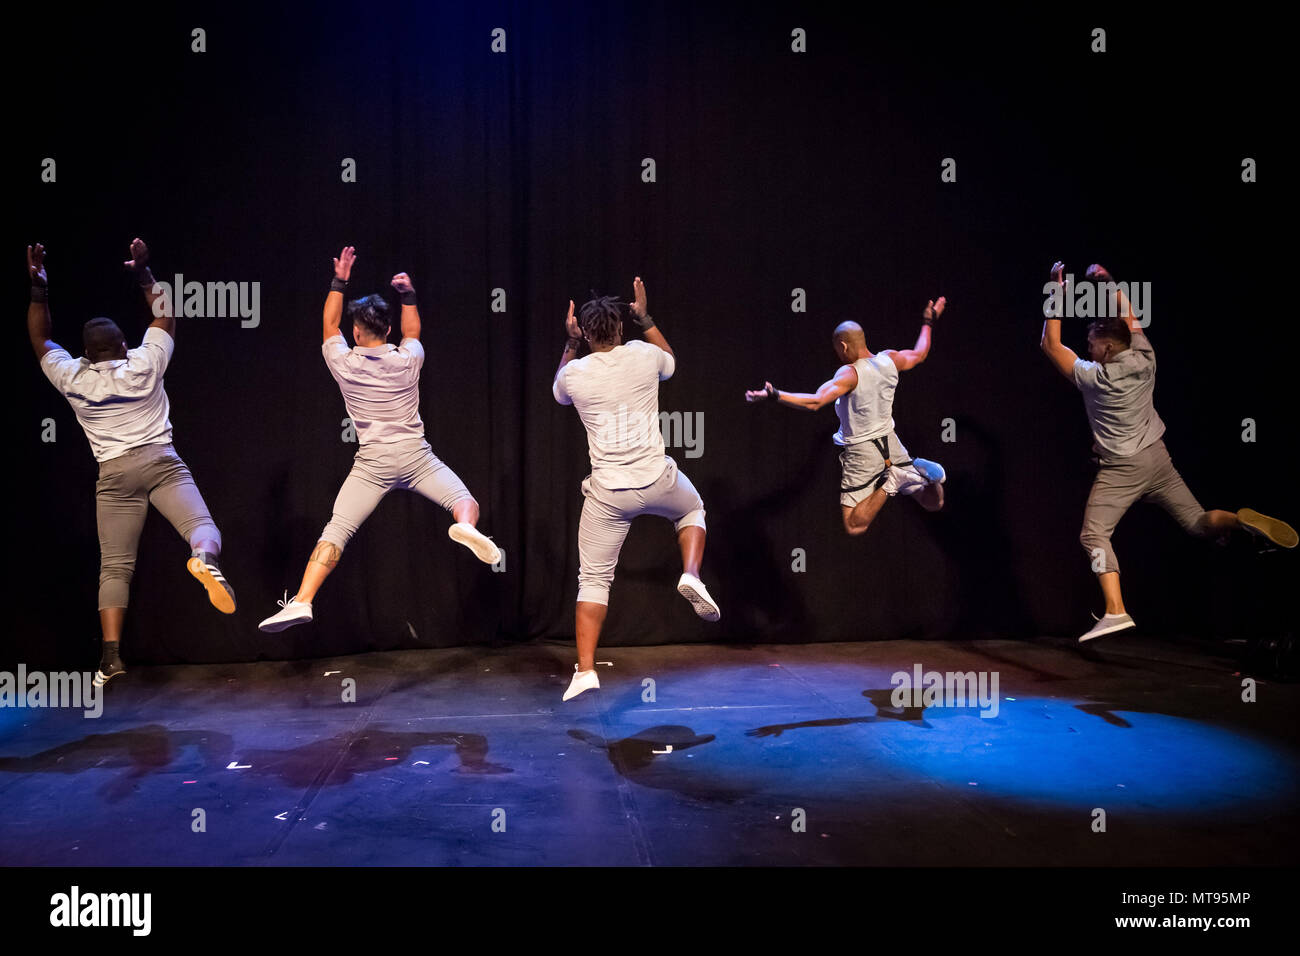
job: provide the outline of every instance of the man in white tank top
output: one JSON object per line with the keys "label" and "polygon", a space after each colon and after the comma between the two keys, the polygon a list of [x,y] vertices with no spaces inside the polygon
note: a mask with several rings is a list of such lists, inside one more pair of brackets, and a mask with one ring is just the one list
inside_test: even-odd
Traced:
{"label": "man in white tank top", "polygon": [[851,535],[864,534],[888,497],[897,494],[912,496],[928,512],[942,509],[945,472],[936,462],[910,457],[895,433],[891,410],[899,373],[923,363],[930,349],[932,323],[946,308],[946,299],[941,296],[924,307],[922,328],[913,348],[872,353],[867,347],[863,330],[857,322],[845,321],[835,328],[832,347],[843,366],[813,394],[780,391],[767,381],[763,389],[745,392],[748,403],[772,399],[792,407],[815,410],[833,402],[841,426],[832,438],[842,449],[840,456],[842,468],[841,501],[844,529]]}

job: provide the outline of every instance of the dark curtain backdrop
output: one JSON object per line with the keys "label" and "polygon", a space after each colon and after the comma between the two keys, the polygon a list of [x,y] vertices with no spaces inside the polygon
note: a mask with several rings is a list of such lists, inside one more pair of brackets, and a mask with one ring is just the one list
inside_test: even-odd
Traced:
{"label": "dark curtain backdrop", "polygon": [[[662,410],[703,417],[703,455],[672,451],[704,496],[710,528],[704,575],[724,611],[720,626],[702,624],[672,589],[679,567],[671,526],[647,517],[632,527],[616,579],[604,643],[769,642],[1075,634],[1098,602],[1077,534],[1092,473],[1082,400],[1038,352],[1043,281],[1058,256],[1080,274],[1091,260],[1154,287],[1150,333],[1160,364],[1157,400],[1175,462],[1206,507],[1251,506],[1296,518],[1293,474],[1281,465],[1296,444],[1289,254],[1268,227],[1288,215],[1277,143],[1282,65],[1267,11],[1216,22],[1141,15],[1128,6],[1028,9],[660,3],[516,3],[133,8],[35,7],[12,13],[6,294],[11,316],[8,654],[31,663],[89,664],[97,642],[94,459],[66,401],[42,377],[24,341],[24,244],[46,242],[56,339],[80,355],[80,324],[96,314],[115,316],[135,344],[149,317],[120,262],[133,235],[150,241],[157,277],[261,283],[260,326],[219,318],[182,319],[167,381],[176,441],[226,538],[223,565],[241,602],[233,618],[216,614],[183,567],[188,550],[155,511],[143,532],[124,652],[138,662],[247,660],[571,636],[585,437],[576,414],[550,397],[567,302],[593,290],[628,295],[633,275],[645,277],[651,310],[678,354],[677,374],[661,388]],[[419,292],[426,348],[421,407],[430,443],[481,501],[482,527],[506,549],[506,571],[496,574],[446,538],[447,516],[424,498],[393,492],[356,537],[316,602],[317,622],[271,637],[255,627],[296,584],[357,446],[342,442],[344,404],[320,357],[320,315],[334,256],[345,243],[359,249],[350,293],[387,292],[392,273],[409,270]],[[911,346],[926,298],[949,297],[929,361],[903,376],[894,405],[898,432],[911,452],[946,464],[948,508],[936,516],[896,499],[863,539],[841,532],[833,414],[744,405],[742,392],[767,380],[810,391],[835,370],[829,332],[844,318],[862,322],[872,349]],[[1261,570],[1294,581],[1294,560],[1189,541],[1161,511],[1136,508],[1116,535],[1131,612],[1152,633],[1231,636],[1261,599]],[[1089,53],[1091,27],[1107,27],[1109,52]],[[1241,183],[1242,157],[1259,160],[1260,183]],[[190,53],[191,28],[207,30],[207,53]],[[39,182],[43,157],[57,159],[57,183]],[[942,158],[957,159],[957,183],[940,182]],[[339,181],[344,157],[357,160],[358,182]],[[494,27],[506,29],[507,53],[489,51]],[[808,53],[791,52],[793,28],[806,29]],[[1257,420],[1258,442],[1242,443],[1242,419]],[[806,289],[807,312],[790,311],[793,288]],[[657,182],[641,181],[642,158],[655,159]],[[490,311],[494,288],[506,290],[506,312]],[[57,442],[40,440],[44,418],[56,421]],[[956,420],[956,442],[941,442],[943,419]],[[805,549],[806,572],[792,571],[793,549]],[[1081,322],[1066,337],[1082,349]]]}

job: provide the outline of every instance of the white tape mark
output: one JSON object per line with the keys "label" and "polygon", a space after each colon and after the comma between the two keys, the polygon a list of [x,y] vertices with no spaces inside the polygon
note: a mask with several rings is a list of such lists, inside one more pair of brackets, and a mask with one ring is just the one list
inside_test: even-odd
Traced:
{"label": "white tape mark", "polygon": [[238,765],[236,761],[231,761],[228,765],[226,769],[230,770],[241,769],[250,769],[252,765]]}

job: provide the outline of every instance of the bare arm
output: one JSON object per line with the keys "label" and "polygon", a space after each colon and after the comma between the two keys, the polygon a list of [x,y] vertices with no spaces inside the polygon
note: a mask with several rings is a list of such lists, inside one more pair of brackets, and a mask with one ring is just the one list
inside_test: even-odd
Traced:
{"label": "bare arm", "polygon": [[931,344],[933,321],[941,315],[946,307],[946,298],[941,296],[936,300],[930,300],[923,311],[923,324],[913,348],[901,350],[886,350],[881,353],[891,360],[899,371],[909,370],[920,364],[927,358]]}
{"label": "bare arm", "polygon": [[[1116,288],[1115,292],[1119,315],[1123,317],[1129,326],[1131,333],[1145,335],[1145,330],[1140,321],[1133,312],[1130,301],[1123,288]],[[1091,280],[1105,283],[1114,282],[1113,277],[1105,267],[1099,264],[1091,264],[1086,272],[1086,277]]]}
{"label": "bare arm", "polygon": [[[174,302],[170,302],[167,297],[154,290],[155,282],[149,264],[150,252],[145,242],[137,236],[130,244],[129,252],[132,258],[125,261],[124,266],[133,272],[154,318],[150,324],[150,328],[160,328],[174,339],[176,330]],[[177,297],[181,294],[181,289],[172,290],[172,296]]]}
{"label": "bare arm", "polygon": [[638,275],[634,280],[634,299],[630,306],[633,319],[641,329],[646,341],[664,351],[675,358],[674,352],[648,312],[645,288],[641,279]]}
{"label": "bare arm", "polygon": [[[1061,374],[1073,381],[1073,367],[1078,358],[1076,353],[1061,342],[1060,333],[1061,323],[1059,317],[1047,316],[1044,322],[1040,344],[1041,349]],[[1052,268],[1052,279],[1059,284],[1065,293],[1064,263],[1057,261]]]}
{"label": "bare arm", "polygon": [[856,369],[851,365],[846,365],[838,369],[834,377],[820,386],[815,393],[803,393],[787,392],[776,389],[768,381],[763,389],[746,392],[746,401],[751,403],[770,399],[791,407],[816,411],[857,387],[858,379]]}
{"label": "bare arm", "polygon": [[401,330],[401,336],[403,340],[410,338],[419,340],[421,332],[421,324],[413,286],[408,273],[402,272],[394,276],[391,283],[395,290],[400,294],[402,303],[400,324]]}
{"label": "bare arm", "polygon": [[47,302],[48,288],[48,281],[44,265],[44,246],[38,242],[35,247],[27,246],[27,260],[29,276],[31,283],[31,296],[27,316],[27,326],[31,345],[38,360],[42,359],[46,353],[60,347],[51,339],[52,331],[52,322]]}
{"label": "bare arm", "polygon": [[575,316],[575,303],[570,299],[568,312],[565,323],[567,339],[555,375],[558,376],[561,370],[578,355],[583,339],[583,335]]}
{"label": "bare arm", "polygon": [[344,302],[344,291],[350,276],[350,270],[356,258],[354,247],[348,246],[342,249],[339,257],[334,259],[334,279],[323,310],[323,341],[327,341],[339,334],[339,330]]}

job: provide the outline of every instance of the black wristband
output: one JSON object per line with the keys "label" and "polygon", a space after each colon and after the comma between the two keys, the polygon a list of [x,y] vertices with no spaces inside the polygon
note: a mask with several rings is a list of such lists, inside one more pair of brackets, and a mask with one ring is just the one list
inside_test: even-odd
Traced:
{"label": "black wristband", "polygon": [[765,390],[767,394],[768,399],[775,399],[779,397],[779,390],[774,387],[769,385]]}
{"label": "black wristband", "polygon": [[409,305],[414,307],[416,304],[416,294],[413,288],[411,290],[401,293],[400,300],[403,306]]}
{"label": "black wristband", "polygon": [[32,284],[31,289],[31,302],[46,303],[48,300],[48,289],[46,285]]}
{"label": "black wristband", "polygon": [[151,289],[156,282],[150,269],[147,265],[136,270],[136,275],[137,281],[141,288]]}
{"label": "black wristband", "polygon": [[648,312],[643,316],[638,315],[635,311],[632,311],[632,317],[634,322],[640,327],[643,332],[656,326],[653,319]]}
{"label": "black wristband", "polygon": [[570,338],[566,340],[565,351],[579,351],[583,340],[579,339]]}
{"label": "black wristband", "polygon": [[332,292],[336,291],[342,293],[346,293],[347,281],[336,276],[332,280],[330,290]]}

